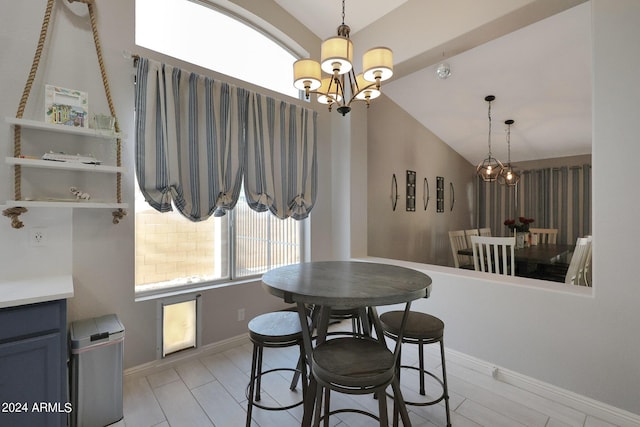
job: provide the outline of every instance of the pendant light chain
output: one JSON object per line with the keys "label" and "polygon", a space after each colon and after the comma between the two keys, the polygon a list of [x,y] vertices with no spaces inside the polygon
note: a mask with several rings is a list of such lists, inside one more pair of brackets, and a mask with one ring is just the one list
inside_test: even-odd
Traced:
{"label": "pendant light chain", "polygon": [[488,112],[488,120],[489,124],[488,128],[489,130],[488,135],[488,139],[489,157],[491,157],[491,131],[492,127],[491,110],[491,101],[489,101]]}

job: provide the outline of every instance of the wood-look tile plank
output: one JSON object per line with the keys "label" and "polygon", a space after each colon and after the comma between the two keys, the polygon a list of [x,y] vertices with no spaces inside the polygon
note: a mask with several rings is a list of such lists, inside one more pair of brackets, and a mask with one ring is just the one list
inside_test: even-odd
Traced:
{"label": "wood-look tile plank", "polygon": [[147,376],[148,381],[152,388],[154,388],[179,380],[180,378],[174,368],[169,368],[162,371],[151,374]]}
{"label": "wood-look tile plank", "polygon": [[181,363],[175,367],[176,370],[179,376],[189,389],[193,389],[208,383],[214,381],[215,377],[211,373],[201,362],[202,361],[196,359]]}
{"label": "wood-look tile plank", "polygon": [[246,398],[246,390],[250,377],[241,370],[229,359],[223,354],[216,354],[199,359],[203,364],[234,398],[238,402],[243,402]]}
{"label": "wood-look tile plank", "polygon": [[179,380],[154,388],[154,392],[163,410],[170,425],[174,427],[186,426],[193,427],[213,427],[213,424],[188,388],[182,381]]}
{"label": "wood-look tile plank", "polygon": [[123,410],[125,425],[129,427],[149,427],[154,426],[166,419],[160,405],[153,392],[146,377],[138,377],[136,378],[126,378],[123,382]]}
{"label": "wood-look tile plank", "polygon": [[585,427],[617,427],[617,426],[613,424],[599,419],[591,416],[587,416],[584,426]]}
{"label": "wood-look tile plank", "polygon": [[218,381],[213,381],[191,390],[193,394],[201,406],[216,426],[240,426],[244,425],[246,418],[246,409],[238,403]]}
{"label": "wood-look tile plank", "polygon": [[467,399],[460,406],[457,410],[457,413],[483,426],[490,427],[521,427],[526,425],[493,410],[485,407]]}

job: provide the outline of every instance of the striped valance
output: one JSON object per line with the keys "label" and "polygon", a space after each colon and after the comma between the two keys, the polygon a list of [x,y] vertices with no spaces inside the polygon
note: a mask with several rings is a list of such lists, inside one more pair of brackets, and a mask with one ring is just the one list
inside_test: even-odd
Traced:
{"label": "striped valance", "polygon": [[214,79],[141,57],[137,63],[136,86],[136,173],[141,192],[152,207],[161,212],[172,211],[172,203],[182,215],[193,221],[201,221],[213,215],[221,216],[236,205],[244,177],[245,194],[251,208],[257,211],[269,210],[280,218],[306,219],[315,202],[317,185],[316,140],[317,112],[269,97]]}

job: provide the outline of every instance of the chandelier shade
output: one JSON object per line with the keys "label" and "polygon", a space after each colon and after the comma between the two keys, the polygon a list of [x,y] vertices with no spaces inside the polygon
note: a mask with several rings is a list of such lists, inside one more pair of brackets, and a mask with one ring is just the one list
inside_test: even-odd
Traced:
{"label": "chandelier shade", "polygon": [[363,73],[364,79],[370,82],[384,81],[389,79],[393,74],[393,55],[391,49],[384,47],[376,47],[368,50],[363,56]]}
{"label": "chandelier shade", "polygon": [[351,91],[356,93],[356,99],[363,100],[369,100],[374,99],[380,96],[381,92],[377,89],[375,85],[368,81],[364,78],[363,74],[358,74],[356,77],[356,81],[357,89]]}
{"label": "chandelier shade", "polygon": [[326,104],[339,103],[343,100],[342,95],[339,94],[337,90],[337,85],[333,84],[333,77],[326,77],[322,79],[320,88],[318,90],[317,100],[319,103]]}
{"label": "chandelier shade", "polygon": [[335,104],[338,112],[345,116],[351,109],[350,104],[354,101],[364,101],[368,107],[371,100],[381,96],[381,82],[390,79],[393,74],[393,57],[392,50],[386,47],[374,47],[365,52],[362,59],[363,72],[356,75],[353,65],[353,42],[349,39],[350,29],[344,22],[345,0],[342,0],[342,24],[337,27],[337,36],[328,38],[321,44],[321,61],[317,61],[307,58],[294,62],[294,87],[305,92],[305,98],[309,98],[310,93],[315,93],[319,103],[327,104],[330,111]]}
{"label": "chandelier shade", "polygon": [[311,91],[321,87],[321,72],[320,65],[315,61],[308,59],[299,59],[294,64],[294,87],[300,90]]}
{"label": "chandelier shade", "polygon": [[489,95],[484,98],[488,103],[488,120],[489,124],[488,141],[488,155],[477,167],[477,174],[484,182],[493,182],[497,180],[498,176],[500,176],[504,167],[502,163],[496,158],[492,156],[491,149],[491,102],[495,100],[495,96]]}
{"label": "chandelier shade", "polygon": [[510,142],[511,126],[514,122],[514,120],[511,119],[504,121],[507,126],[506,136],[508,149],[508,161],[497,180],[502,184],[508,186],[515,186],[519,181],[520,177],[513,169],[511,164],[510,155]]}
{"label": "chandelier shade", "polygon": [[325,73],[333,75],[341,75],[347,73],[352,70],[353,52],[353,43],[348,37],[342,36],[335,36],[324,41],[321,46],[321,68]]}

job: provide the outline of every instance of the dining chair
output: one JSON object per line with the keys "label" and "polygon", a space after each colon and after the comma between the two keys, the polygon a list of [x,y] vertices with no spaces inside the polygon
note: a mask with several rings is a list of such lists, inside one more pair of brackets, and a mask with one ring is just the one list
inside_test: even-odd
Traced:
{"label": "dining chair", "polygon": [[564,281],[566,284],[583,285],[583,274],[590,246],[591,246],[591,239],[587,237],[583,237],[581,238],[577,238],[576,244]]}
{"label": "dining chair", "polygon": [[515,259],[514,255],[515,237],[499,237],[473,236],[471,237],[475,270],[485,272],[504,275],[515,276]]}
{"label": "dining chair", "polygon": [[458,254],[459,250],[468,248],[471,245],[468,245],[465,230],[457,230],[455,231],[449,231],[449,236],[450,242],[454,263],[455,268],[473,269],[473,266],[468,256]]}
{"label": "dining chair", "polygon": [[487,227],[485,228],[480,228],[479,230],[479,234],[480,236],[491,237],[492,235],[491,228]]}
{"label": "dining chair", "polygon": [[471,236],[479,236],[479,230],[477,229],[467,229],[469,230],[464,230],[465,232],[467,248],[471,248]]}
{"label": "dining chair", "polygon": [[588,235],[590,236],[586,236],[590,241],[590,242],[587,254],[585,258],[584,266],[583,271],[583,279],[586,286],[591,287],[592,285],[591,263],[592,259],[592,249],[593,241],[592,236]]}
{"label": "dining chair", "polygon": [[537,243],[544,243],[557,244],[557,239],[558,229],[546,228],[530,228],[529,231],[532,236],[537,236]]}

